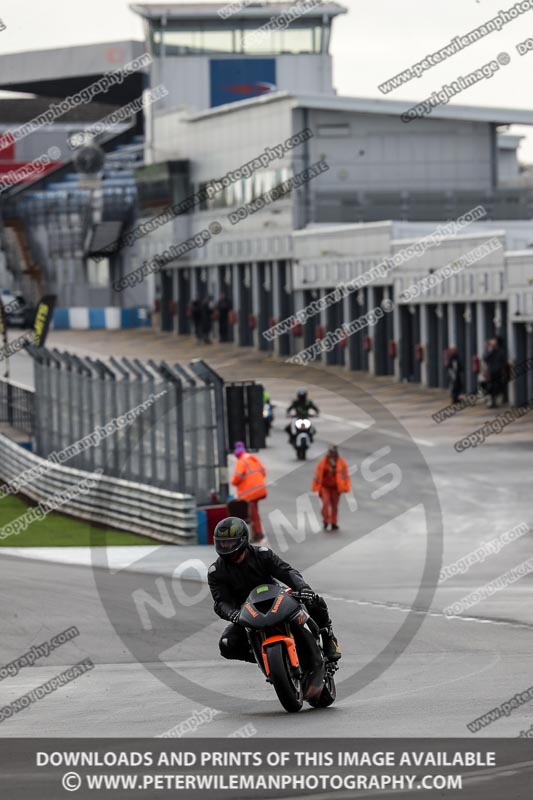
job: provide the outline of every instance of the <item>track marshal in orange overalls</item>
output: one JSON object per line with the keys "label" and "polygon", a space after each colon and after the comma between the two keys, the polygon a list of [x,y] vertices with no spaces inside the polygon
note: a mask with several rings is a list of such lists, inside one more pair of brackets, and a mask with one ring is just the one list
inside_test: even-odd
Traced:
{"label": "track marshal in orange overalls", "polygon": [[338,530],[338,506],[341,493],[351,492],[351,487],[347,463],[338,453],[337,446],[331,446],[325,457],[318,462],[315,472],[312,485],[312,491],[317,492],[322,502],[322,511],[324,530]]}
{"label": "track marshal in orange overalls", "polygon": [[238,499],[247,501],[249,505],[249,515],[254,529],[254,541],[259,541],[264,538],[264,534],[258,508],[258,501],[267,497],[266,478],[266,470],[258,457],[247,452],[243,442],[235,442],[234,454],[237,461],[231,483],[236,489]]}

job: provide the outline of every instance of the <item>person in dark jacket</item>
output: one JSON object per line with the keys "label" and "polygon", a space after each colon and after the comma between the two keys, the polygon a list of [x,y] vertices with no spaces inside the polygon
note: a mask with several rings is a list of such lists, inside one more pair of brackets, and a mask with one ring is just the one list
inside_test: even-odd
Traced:
{"label": "person in dark jacket", "polygon": [[307,389],[302,388],[297,391],[297,395],[290,405],[287,410],[287,414],[291,414],[294,411],[297,416],[306,417],[309,415],[309,411],[312,410],[317,414],[319,413],[319,408],[308,398]]}
{"label": "person in dark jacket", "polygon": [[314,593],[301,574],[264,545],[257,548],[250,545],[248,527],[244,521],[235,517],[228,517],[217,524],[214,534],[214,544],[219,557],[208,569],[208,582],[214,602],[215,613],[222,619],[230,622],[223,632],[219,644],[221,655],[226,658],[256,663],[250,648],[245,629],[238,622],[241,607],[249,594],[258,584],[281,582],[305,596],[305,605],[321,631],[325,656],[330,660],[338,660],[342,655],[333,631],[327,605],[324,599]]}
{"label": "person in dark jacket", "polygon": [[204,343],[211,343],[212,320],[214,307],[212,295],[210,296],[201,303],[201,326],[202,338]]}
{"label": "person in dark jacket", "polygon": [[201,319],[202,315],[201,302],[197,296],[192,302],[191,307],[191,316],[193,324],[194,332],[197,340],[200,341],[201,339]]}
{"label": "person in dark jacket", "polygon": [[504,393],[506,377],[507,365],[506,357],[503,348],[499,345],[497,340],[494,338],[488,341],[486,350],[483,355],[483,361],[485,362],[487,375],[487,389],[489,396],[489,408],[495,408],[497,405],[497,396]]}
{"label": "person in dark jacket", "polygon": [[219,338],[220,342],[225,342],[229,341],[229,313],[231,309],[231,302],[225,293],[222,293],[217,303],[218,318],[219,326]]}
{"label": "person in dark jacket", "polygon": [[462,377],[463,373],[463,367],[461,359],[459,357],[457,349],[455,345],[450,345],[448,349],[447,369],[449,380],[449,386],[452,403],[458,403],[463,389],[463,381]]}

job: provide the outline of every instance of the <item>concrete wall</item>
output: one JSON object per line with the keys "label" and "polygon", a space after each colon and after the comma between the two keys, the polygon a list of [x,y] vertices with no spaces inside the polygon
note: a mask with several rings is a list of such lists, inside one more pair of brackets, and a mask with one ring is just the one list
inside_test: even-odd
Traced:
{"label": "concrete wall", "polygon": [[507,272],[509,303],[509,317],[517,321],[521,320],[533,322],[533,252],[518,252],[509,254],[507,258]]}

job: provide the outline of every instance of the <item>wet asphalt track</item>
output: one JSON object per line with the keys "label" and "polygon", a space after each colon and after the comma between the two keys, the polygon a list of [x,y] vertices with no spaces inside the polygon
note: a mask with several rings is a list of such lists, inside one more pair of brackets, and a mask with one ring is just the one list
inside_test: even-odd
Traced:
{"label": "wet asphalt track", "polygon": [[[218,710],[212,721],[198,728],[193,736],[224,737],[251,723],[259,736],[425,736],[468,736],[467,723],[532,685],[533,617],[531,574],[473,607],[465,619],[446,618],[442,609],[530,556],[531,532],[437,589],[422,582],[428,540],[435,550],[429,568],[434,577],[440,568],[436,529],[427,530],[423,504],[437,501],[421,459],[408,440],[363,430],[367,420],[353,427],[354,415],[339,404],[329,407],[326,395],[320,398],[324,411],[313,455],[318,455],[329,441],[343,442],[342,451],[354,468],[352,510],[343,501],[340,533],[333,535],[314,530],[310,520],[297,534],[276,523],[280,513],[296,524],[297,499],[309,491],[313,464],[298,465],[285,444],[280,421],[263,456],[271,479],[269,498],[262,506],[271,544],[304,572],[311,585],[327,597],[344,654],[338,676],[338,702],[328,710],[285,715],[274,694],[254,666],[223,661],[217,652],[217,638],[224,624],[214,618],[203,584],[180,580],[180,591],[194,599],[189,603],[172,596],[170,609],[150,611],[150,629],[144,629],[132,598],[142,591],[159,598],[157,575],[125,570],[115,571],[37,561],[0,553],[0,578],[2,663],[7,663],[36,644],[75,624],[81,635],[29,668],[0,682],[0,704],[5,704],[57,674],[65,667],[87,657],[95,663],[95,669],[0,724],[0,736],[158,736],[208,705]],[[459,458],[448,442],[419,447],[436,486],[444,520],[444,565],[521,522],[533,523],[527,476],[531,467],[530,446],[517,443],[479,448]],[[371,495],[392,476],[371,482],[361,463],[387,445],[392,449],[379,465],[394,462],[401,471],[400,485],[377,499]],[[533,724],[533,705],[529,702],[476,735],[514,737]],[[167,573],[189,558],[211,559],[208,549],[166,548],[144,558],[146,564],[162,559]],[[405,636],[397,635],[408,616],[413,624]],[[432,601],[429,614],[421,609],[428,599]]]}

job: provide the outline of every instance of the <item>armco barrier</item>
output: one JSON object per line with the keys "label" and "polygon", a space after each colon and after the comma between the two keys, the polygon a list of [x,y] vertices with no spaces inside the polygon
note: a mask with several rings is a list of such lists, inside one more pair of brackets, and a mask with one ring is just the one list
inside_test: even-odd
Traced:
{"label": "armco barrier", "polygon": [[[103,475],[97,478],[97,485],[87,494],[79,494],[57,509],[59,513],[65,513],[86,520],[150,537],[156,540],[178,544],[191,544],[196,542],[197,521],[195,499],[190,495],[171,491]],[[44,473],[20,488],[20,493],[38,502],[46,502],[54,495],[76,486],[92,473],[55,464],[31,453],[0,434],[0,479],[8,483],[18,478],[24,471],[41,465]],[[16,547],[16,535],[12,544]]]}

